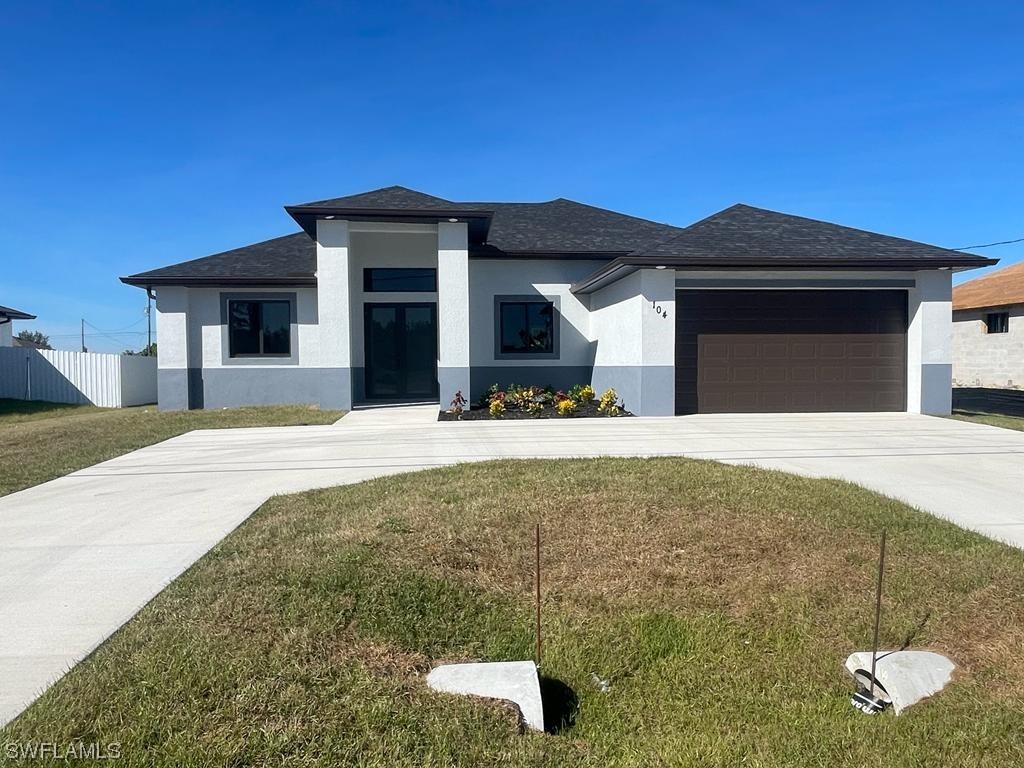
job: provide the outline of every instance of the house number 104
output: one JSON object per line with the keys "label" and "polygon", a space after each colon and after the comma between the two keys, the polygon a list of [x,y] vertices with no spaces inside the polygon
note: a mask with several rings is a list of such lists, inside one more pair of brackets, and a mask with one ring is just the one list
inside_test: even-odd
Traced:
{"label": "house number 104", "polygon": [[663,318],[667,318],[668,315],[666,310],[660,305],[656,301],[652,301],[652,306],[657,314],[661,315]]}

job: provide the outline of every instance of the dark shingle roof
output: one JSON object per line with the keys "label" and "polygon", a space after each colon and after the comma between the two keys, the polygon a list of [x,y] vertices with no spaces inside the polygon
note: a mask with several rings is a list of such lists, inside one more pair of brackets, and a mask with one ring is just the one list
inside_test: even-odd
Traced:
{"label": "dark shingle roof", "polygon": [[305,203],[294,207],[325,208],[332,207],[343,208],[443,210],[459,206],[451,201],[400,186],[391,186],[353,195]]}
{"label": "dark shingle roof", "polygon": [[0,305],[0,318],[4,318],[12,320],[27,320],[36,319],[36,316],[22,311]]}
{"label": "dark shingle roof", "polygon": [[254,284],[285,283],[302,284],[315,282],[316,243],[303,231],[247,246],[122,278],[124,282],[136,285],[175,285],[183,282],[196,283],[227,281]]}
{"label": "dark shingle roof", "polygon": [[[981,266],[992,262],[981,257],[902,239],[740,204],[721,211],[684,229],[564,199],[533,203],[456,202],[395,186],[286,208],[307,231],[315,230],[315,220],[335,210],[353,212],[354,217],[402,220],[400,213],[408,211],[411,220],[443,221],[449,212],[470,221],[470,255],[475,256],[509,257],[524,256],[570,256],[609,260],[606,272],[651,263],[736,266],[877,266],[897,268],[916,266]],[[301,232],[124,278],[124,282],[135,285],[236,283],[241,284],[311,284],[315,282],[315,242],[306,232]],[[614,276],[609,272],[583,282],[595,285]]]}
{"label": "dark shingle roof", "polygon": [[491,220],[486,228],[486,248],[512,253],[627,253],[653,238],[666,238],[682,229],[561,198],[547,202],[525,203],[452,201],[398,186],[393,186],[360,194],[286,207],[310,234],[315,230],[306,215],[311,209],[321,216],[329,209],[358,212],[364,211],[429,212],[443,215],[446,211],[461,216],[476,213]]}
{"label": "dark shingle roof", "polygon": [[[364,193],[288,207],[290,212],[307,209],[415,210],[437,212],[479,212],[491,219],[486,242],[470,244],[471,253],[498,257],[537,254],[572,254],[602,259],[626,254],[642,243],[681,232],[679,228],[563,199],[537,203],[453,202],[402,187],[388,187]],[[315,282],[315,243],[305,232],[294,234],[123,278],[124,282],[135,285],[231,282],[253,284]]]}
{"label": "dark shingle roof", "polygon": [[563,198],[546,202],[534,203],[461,203],[460,207],[485,209],[494,211],[487,239],[488,246],[510,253],[586,253],[605,254],[628,253],[641,244],[656,238],[664,238],[682,232],[680,228],[584,204]]}
{"label": "dark shingle roof", "polygon": [[651,247],[634,251],[631,256],[699,258],[724,262],[745,260],[759,262],[819,261],[823,263],[883,259],[918,261],[932,259],[946,263],[951,257],[984,262],[983,257],[840,225],[740,204],[736,204],[686,228],[682,232]]}

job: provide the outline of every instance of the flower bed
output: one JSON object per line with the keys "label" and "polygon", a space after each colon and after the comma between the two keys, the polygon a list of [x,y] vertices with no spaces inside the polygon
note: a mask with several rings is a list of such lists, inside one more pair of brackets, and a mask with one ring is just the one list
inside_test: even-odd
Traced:
{"label": "flower bed", "polygon": [[633,416],[625,408],[614,389],[608,389],[598,398],[590,384],[577,384],[567,391],[555,390],[549,387],[510,385],[504,390],[494,383],[475,406],[469,407],[461,392],[456,393],[447,410],[440,413],[439,420],[528,419]]}

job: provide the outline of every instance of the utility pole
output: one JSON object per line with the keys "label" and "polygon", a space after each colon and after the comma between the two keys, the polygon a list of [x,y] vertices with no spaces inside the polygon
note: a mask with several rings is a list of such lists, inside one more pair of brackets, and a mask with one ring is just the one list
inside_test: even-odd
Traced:
{"label": "utility pole", "polygon": [[87,351],[85,343],[85,321],[83,317],[81,320],[81,352],[85,352]]}

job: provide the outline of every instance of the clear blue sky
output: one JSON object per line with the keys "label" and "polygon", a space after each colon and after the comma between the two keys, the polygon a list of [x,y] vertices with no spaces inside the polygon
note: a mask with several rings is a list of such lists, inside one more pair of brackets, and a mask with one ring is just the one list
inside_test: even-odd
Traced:
{"label": "clear blue sky", "polygon": [[[837,3],[719,2],[687,3],[262,3],[24,3],[6,6],[0,25],[0,302],[40,315],[30,326],[51,334],[56,346],[74,347],[81,316],[100,329],[144,331],[144,293],[118,283],[118,276],[193,258],[296,230],[280,206],[399,183],[453,199],[540,200],[562,196],[682,226],[738,201],[954,247],[1024,237],[1024,9],[1020,2],[931,2]],[[90,336],[90,348],[107,351],[140,346],[145,335]],[[1024,258],[1022,244],[980,251],[1009,263]]]}

